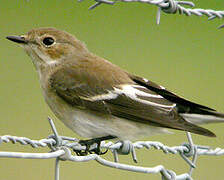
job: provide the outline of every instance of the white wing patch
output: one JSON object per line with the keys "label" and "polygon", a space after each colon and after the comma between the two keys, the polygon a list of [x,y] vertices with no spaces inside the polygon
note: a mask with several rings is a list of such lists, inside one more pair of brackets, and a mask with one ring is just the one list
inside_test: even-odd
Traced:
{"label": "white wing patch", "polygon": [[126,85],[124,88],[125,91],[127,89],[129,91],[134,91],[136,95],[148,97],[157,98],[164,98],[160,95],[157,95],[144,92],[138,89],[135,88],[139,88],[148,89],[144,87],[139,85]]}
{"label": "white wing patch", "polygon": [[162,89],[166,89],[166,88],[160,85],[161,90]]}
{"label": "white wing patch", "polygon": [[121,87],[122,89],[115,88],[115,92],[118,94],[124,94],[130,98],[139,102],[149,105],[161,107],[168,108],[172,108],[176,106],[176,104],[168,105],[161,104],[154,102],[149,101],[138,98],[137,95],[142,96],[156,98],[163,98],[162,96],[148,93],[141,91],[135,88],[135,87],[139,87],[143,88],[142,86],[136,85],[122,85]]}
{"label": "white wing patch", "polygon": [[158,103],[147,100],[141,99],[138,96],[153,98],[163,99],[164,98],[160,95],[147,93],[136,88],[145,89],[147,90],[148,89],[144,87],[139,85],[121,85],[120,88],[114,88],[114,90],[110,91],[108,91],[108,93],[87,97],[82,96],[79,98],[86,100],[94,102],[95,101],[99,101],[116,99],[118,96],[123,94],[132,99],[136,101],[140,102],[144,104],[161,107],[166,108],[172,108],[176,106],[176,104],[168,105]]}
{"label": "white wing patch", "polygon": [[116,99],[118,96],[118,94],[113,92],[114,91],[108,91],[108,93],[94,96],[90,97],[83,97],[83,96],[79,98],[86,100],[91,101],[98,101],[105,100]]}
{"label": "white wing patch", "polygon": [[[149,80],[145,78],[142,78],[144,82],[147,82],[145,83],[149,82]],[[166,88],[160,85],[159,87],[162,89],[166,89]]]}
{"label": "white wing patch", "polygon": [[149,80],[145,78],[142,79],[147,83]]}

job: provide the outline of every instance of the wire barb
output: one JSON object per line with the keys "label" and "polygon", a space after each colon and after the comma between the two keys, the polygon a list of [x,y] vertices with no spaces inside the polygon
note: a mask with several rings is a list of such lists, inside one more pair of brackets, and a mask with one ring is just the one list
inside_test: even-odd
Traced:
{"label": "wire barb", "polygon": [[[193,9],[191,8],[196,6],[195,5],[193,2],[189,1],[168,0],[111,0],[94,0],[97,2],[89,8],[89,10],[93,10],[94,9],[100,5],[105,4],[113,5],[118,2],[130,3],[131,2],[137,2],[149,4],[154,5],[158,7],[158,9],[156,17],[156,23],[158,24],[160,23],[161,11],[168,14],[174,14],[178,13],[180,14],[184,14],[188,16],[194,15],[198,16],[202,16],[204,15],[208,17],[208,20],[212,20],[216,18],[218,18],[220,19],[224,17],[224,11],[218,11],[210,9],[206,9],[198,8]],[[186,6],[189,6],[189,8],[184,7]],[[79,2],[81,1],[83,0],[79,0]]]}

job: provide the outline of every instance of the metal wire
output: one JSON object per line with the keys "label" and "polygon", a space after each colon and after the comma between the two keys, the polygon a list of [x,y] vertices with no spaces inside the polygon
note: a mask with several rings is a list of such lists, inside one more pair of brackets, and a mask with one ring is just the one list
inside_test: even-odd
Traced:
{"label": "metal wire", "polygon": [[[54,133],[54,134],[45,139],[37,140],[32,140],[28,138],[24,137],[11,136],[9,135],[0,136],[0,145],[11,142],[15,144],[18,144],[30,146],[34,148],[48,147],[52,150],[47,153],[32,153],[10,152],[4,152],[0,151],[0,158],[12,158],[35,159],[47,159],[54,158],[56,159],[55,166],[55,180],[59,180],[59,172],[60,168],[59,161],[61,160],[65,160],[77,162],[83,162],[95,160],[100,164],[106,166],[113,168],[129,171],[145,173],[153,174],[158,173],[162,174],[162,180],[192,180],[192,175],[193,171],[196,166],[196,161],[199,155],[203,155],[218,156],[224,155],[224,149],[219,148],[213,149],[206,146],[195,145],[193,141],[190,133],[187,134],[188,143],[184,143],[179,146],[170,147],[165,145],[160,142],[150,141],[138,141],[134,143],[127,141],[112,143],[114,142],[102,142],[100,148],[105,149],[109,149],[113,153],[114,157],[114,162],[104,159],[100,155],[92,154],[84,156],[80,156],[72,155],[73,151],[81,150],[85,150],[87,148],[78,143],[78,139],[64,136],[59,136],[55,127],[52,120],[49,117],[49,122]],[[135,151],[136,148],[139,149],[145,148],[150,150],[151,149],[161,150],[164,154],[178,154],[182,157],[185,162],[189,164],[190,169],[188,173],[177,175],[174,171],[166,169],[164,166],[160,165],[151,168],[147,167],[142,167],[133,165],[123,164],[118,162],[118,155],[127,154],[131,154],[134,162],[137,162],[137,157]],[[89,148],[91,149],[95,148],[95,145],[93,145]],[[193,156],[192,161],[188,158]]]}
{"label": "metal wire", "polygon": [[[117,142],[118,143],[108,142],[102,142],[100,148],[104,149],[108,149],[114,154],[114,162],[104,159],[98,155],[94,154],[83,156],[78,156],[72,155],[72,151],[83,150],[87,148],[79,144],[78,139],[70,137],[60,136],[59,135],[52,120],[48,118],[51,127],[54,134],[45,139],[37,140],[32,140],[28,138],[8,135],[0,136],[0,145],[3,143],[18,143],[22,145],[29,145],[34,148],[48,147],[52,150],[47,153],[32,153],[10,152],[6,152],[0,151],[0,158],[12,158],[35,159],[48,159],[55,158],[55,180],[59,180],[60,160],[65,160],[77,162],[83,162],[95,160],[100,164],[106,166],[113,168],[130,171],[153,174],[160,173],[163,180],[192,180],[192,174],[195,167],[198,156],[202,155],[217,156],[224,155],[224,149],[220,148],[211,149],[208,147],[199,145],[195,145],[189,132],[187,132],[188,143],[184,143],[179,146],[170,147],[165,145],[160,142],[146,141],[140,141],[133,143],[129,141]],[[177,176],[174,171],[166,169],[164,166],[160,165],[153,167],[143,167],[119,163],[118,155],[127,154],[131,154],[134,162],[137,163],[137,157],[135,152],[135,148],[140,149],[144,148],[160,150],[166,154],[179,154],[190,167],[189,172]],[[93,9],[102,4],[106,4],[113,5],[118,2],[137,2],[149,4],[157,6],[158,8],[156,19],[158,25],[160,22],[161,11],[162,11],[168,14],[184,14],[188,16],[194,15],[199,16],[207,16],[209,20],[217,18],[224,18],[224,11],[218,11],[210,9],[199,9],[185,8],[184,6],[195,7],[194,3],[189,1],[165,0],[94,0],[97,2],[88,9]],[[94,144],[90,149],[95,148]],[[193,156],[192,160],[188,159]],[[224,26],[221,24],[220,28]]]}
{"label": "metal wire", "polygon": [[[199,16],[207,16],[209,20],[211,20],[217,18],[223,18],[224,14],[224,11],[220,11],[209,9],[203,9],[201,8],[193,9],[190,7],[195,7],[195,5],[193,2],[189,1],[168,0],[167,0],[95,0],[96,2],[95,4],[90,7],[89,6],[89,10],[95,9],[97,7],[102,4],[114,5],[115,3],[120,2],[128,3],[135,2],[144,3],[154,5],[158,7],[158,11],[156,17],[156,23],[159,24],[160,22],[161,11],[168,14],[174,14],[178,13],[180,14],[184,14],[188,16],[194,15]],[[183,6],[188,6],[191,8],[187,8]],[[83,0],[78,0],[81,1]]]}

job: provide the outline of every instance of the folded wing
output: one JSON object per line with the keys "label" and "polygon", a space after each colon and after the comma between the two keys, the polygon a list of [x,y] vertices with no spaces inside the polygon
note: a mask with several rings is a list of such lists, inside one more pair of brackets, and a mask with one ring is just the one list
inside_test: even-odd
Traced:
{"label": "folded wing", "polygon": [[[76,75],[76,71],[68,68],[63,68],[53,73],[50,80],[52,89],[63,99],[68,103],[73,106],[91,111],[100,113],[103,115],[112,115],[118,117],[123,118],[157,127],[162,127],[187,131],[207,136],[215,137],[215,134],[208,130],[197,126],[184,120],[184,118],[179,115],[178,110],[177,103],[170,98],[178,99],[178,97],[167,91],[167,92],[161,87],[155,84],[150,85],[146,85],[138,79],[131,77],[133,79],[133,83],[125,84],[121,84],[111,87],[110,86],[102,87],[99,82],[95,84],[86,80],[80,80]],[[193,103],[192,106],[199,106],[200,108],[213,111],[212,109],[199,105]],[[90,79],[92,78],[91,74],[88,74]],[[84,76],[87,76],[86,71]],[[164,94],[160,93],[164,91]],[[185,101],[181,99],[180,101]],[[182,103],[178,103],[178,105]]]}

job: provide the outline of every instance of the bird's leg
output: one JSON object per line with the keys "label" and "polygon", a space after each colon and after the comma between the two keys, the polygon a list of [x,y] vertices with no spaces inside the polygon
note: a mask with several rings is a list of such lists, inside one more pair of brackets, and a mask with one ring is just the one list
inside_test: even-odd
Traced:
{"label": "bird's leg", "polygon": [[[107,136],[96,138],[91,139],[87,140],[81,140],[80,139],[79,144],[86,146],[86,150],[84,151],[75,151],[77,155],[81,156],[86,155],[89,153],[91,154],[94,153],[100,155],[104,154],[108,151],[106,150],[105,152],[101,152],[100,147],[100,145],[101,141],[108,140],[116,138],[117,137],[113,136],[109,135],[110,136]],[[93,146],[94,142],[95,144],[96,142],[97,146],[95,149],[91,150],[89,150],[92,144]]]}

